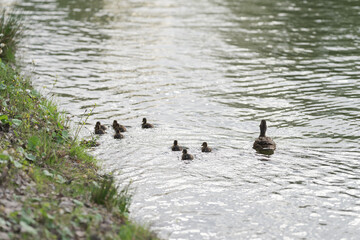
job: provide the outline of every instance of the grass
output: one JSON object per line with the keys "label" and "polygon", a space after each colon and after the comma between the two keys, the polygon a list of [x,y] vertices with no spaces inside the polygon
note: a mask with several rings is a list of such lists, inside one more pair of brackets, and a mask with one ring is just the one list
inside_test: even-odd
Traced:
{"label": "grass", "polygon": [[14,54],[16,50],[16,48],[22,33],[22,26],[20,16],[14,13],[7,14],[4,9],[1,13],[0,18],[0,45],[1,52],[0,54],[0,58],[6,61],[14,61],[15,59]]}
{"label": "grass", "polygon": [[121,213],[125,213],[128,212],[128,208],[131,198],[131,197],[128,193],[128,189],[129,187],[124,188],[123,190],[119,191],[118,187],[116,187],[114,183],[114,179],[111,177],[106,177],[101,181],[101,185],[94,184],[93,187],[91,194],[91,200],[95,203],[103,205],[110,209],[114,207],[118,208],[118,209]]}
{"label": "grass", "polygon": [[0,238],[5,237],[13,239],[67,239],[81,238],[92,239],[158,239],[155,235],[144,228],[129,222],[127,218],[131,196],[128,192],[128,187],[121,190],[116,186],[113,178],[108,176],[100,176],[97,172],[98,168],[95,159],[86,152],[87,146],[92,146],[96,143],[94,139],[83,144],[79,143],[77,130],[73,136],[68,127],[65,115],[57,110],[57,106],[52,101],[45,98],[33,88],[29,79],[25,78],[13,66],[13,58],[17,40],[20,35],[21,23],[12,15],[8,17],[2,11],[0,29],[3,35],[0,40],[6,42],[6,48],[0,56],[0,198]]}

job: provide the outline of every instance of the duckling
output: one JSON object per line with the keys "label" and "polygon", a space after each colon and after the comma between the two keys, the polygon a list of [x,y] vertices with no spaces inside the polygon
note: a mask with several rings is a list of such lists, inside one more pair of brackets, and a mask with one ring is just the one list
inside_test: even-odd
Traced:
{"label": "duckling", "polygon": [[115,119],[113,122],[112,128],[113,126],[113,128],[115,131],[118,127],[120,131],[121,132],[126,132],[127,131],[125,127],[117,122]]}
{"label": "duckling", "polygon": [[183,152],[182,159],[183,160],[193,160],[194,159],[193,155],[189,154],[188,154],[186,149],[183,149],[182,154]]}
{"label": "duckling", "polygon": [[270,137],[266,137],[265,132],[266,134],[267,127],[266,120],[262,120],[260,126],[259,124],[260,130],[260,134],[258,138],[255,141],[253,145],[253,148],[259,152],[261,153],[265,153],[272,154],[276,148],[276,144],[275,143]]}
{"label": "duckling", "polygon": [[115,128],[119,125],[117,121],[118,120],[114,120],[112,126],[115,131],[117,129]]}
{"label": "duckling", "polygon": [[100,122],[97,122],[95,126],[95,134],[104,134],[105,132],[101,127],[101,126]]}
{"label": "duckling", "polygon": [[174,140],[174,143],[171,149],[173,150],[171,151],[181,151],[183,148],[182,147],[178,145],[178,141],[176,140]]}
{"label": "duckling", "polygon": [[155,126],[151,125],[153,124],[147,123],[147,119],[145,118],[143,118],[142,128],[152,128]]}
{"label": "duckling", "polygon": [[209,146],[208,148],[207,142],[203,142],[202,145],[201,151],[204,152],[211,152],[212,150]]}
{"label": "duckling", "polygon": [[115,136],[114,134],[114,139],[121,139],[125,137],[121,134],[119,129],[114,130],[116,131]]}
{"label": "duckling", "polygon": [[99,128],[105,131],[106,129],[107,131],[107,127],[103,125],[101,125],[101,123],[99,121],[95,124],[97,124],[101,127]]}

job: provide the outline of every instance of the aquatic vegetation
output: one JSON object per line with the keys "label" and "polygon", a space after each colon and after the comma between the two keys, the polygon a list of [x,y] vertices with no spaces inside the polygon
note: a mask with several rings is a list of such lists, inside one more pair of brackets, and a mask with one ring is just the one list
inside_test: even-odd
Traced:
{"label": "aquatic vegetation", "polygon": [[93,134],[91,137],[92,138],[88,140],[84,139],[80,142],[80,145],[88,148],[95,147],[101,145],[96,141],[98,140],[98,136],[95,137]]}

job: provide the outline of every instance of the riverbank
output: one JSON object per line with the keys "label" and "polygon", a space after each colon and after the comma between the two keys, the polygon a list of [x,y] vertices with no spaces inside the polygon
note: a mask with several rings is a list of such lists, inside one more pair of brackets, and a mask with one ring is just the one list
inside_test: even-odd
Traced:
{"label": "riverbank", "polygon": [[5,17],[3,14],[0,40],[10,40],[2,46],[0,65],[0,101],[1,105],[0,114],[0,239],[31,239],[35,238],[44,239],[157,239],[155,235],[144,228],[128,221],[128,209],[131,198],[126,189],[121,190],[117,188],[112,177],[107,175],[98,175],[97,161],[86,152],[86,146],[80,144],[77,135],[73,136],[68,127],[68,120],[65,115],[60,113],[54,103],[43,96],[32,87],[30,79],[23,77],[15,66],[13,58],[15,47],[11,47],[11,42],[15,43],[16,34],[11,36],[8,34],[16,32],[19,25],[13,24],[4,27]]}

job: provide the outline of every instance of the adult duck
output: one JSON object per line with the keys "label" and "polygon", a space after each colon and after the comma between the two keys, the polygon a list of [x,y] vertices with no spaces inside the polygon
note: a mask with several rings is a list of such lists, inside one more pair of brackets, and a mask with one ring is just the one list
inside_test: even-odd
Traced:
{"label": "adult duck", "polygon": [[211,152],[212,150],[209,146],[208,148],[207,142],[203,142],[202,145],[201,151],[204,152]]}
{"label": "adult duck", "polygon": [[171,151],[181,151],[183,148],[182,147],[178,145],[178,141],[176,140],[175,139],[173,145],[171,149],[173,150]]}
{"label": "adult duck", "polygon": [[145,118],[143,118],[142,128],[152,128],[155,126],[151,125],[153,124],[147,123],[147,119]]}
{"label": "adult duck", "polygon": [[258,138],[255,141],[253,145],[253,148],[256,150],[261,153],[269,154],[273,154],[275,149],[276,149],[276,145],[274,141],[269,137],[268,137],[265,135],[267,128],[266,120],[262,120],[259,127],[260,127],[260,134]]}
{"label": "adult duck", "polygon": [[182,156],[182,160],[193,160],[194,159],[193,155],[189,154],[188,154],[186,149],[183,149],[182,154],[183,152]]}

